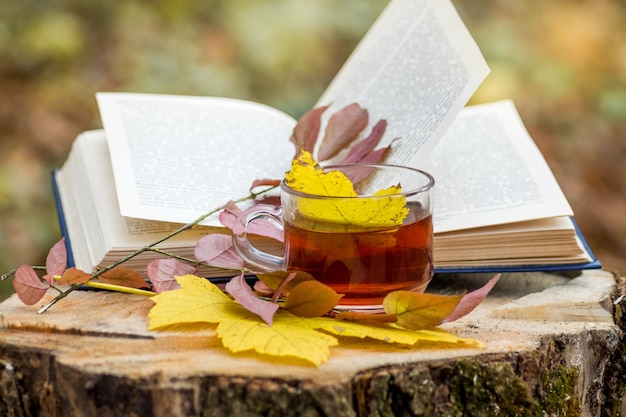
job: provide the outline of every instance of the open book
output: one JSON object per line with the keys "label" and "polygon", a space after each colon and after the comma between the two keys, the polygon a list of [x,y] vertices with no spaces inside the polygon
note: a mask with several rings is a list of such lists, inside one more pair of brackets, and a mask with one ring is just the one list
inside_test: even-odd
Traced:
{"label": "open book", "polygon": [[[331,105],[324,115],[355,101],[369,111],[372,122],[385,118],[389,124],[381,145],[394,143],[386,162],[423,168],[435,175],[435,272],[486,270],[561,270],[600,267],[572,221],[573,212],[543,158],[523,126],[512,103],[508,101],[463,108],[489,71],[474,41],[449,1],[433,0],[392,0],[323,94],[316,105]],[[214,209],[248,194],[248,188],[255,178],[282,178],[296,152],[289,139],[296,121],[282,112],[261,104],[225,98],[102,93],[97,96],[105,131],[83,132],[75,141],[66,163],[53,175],[62,228],[75,266],[86,271],[107,265]],[[206,233],[225,232],[214,214],[199,226],[159,245],[163,250],[191,258],[197,240]],[[125,264],[142,272],[150,259],[163,256],[149,251]],[[210,277],[224,275],[223,270],[206,270],[198,272]],[[263,250],[278,242],[264,239],[257,242]]]}

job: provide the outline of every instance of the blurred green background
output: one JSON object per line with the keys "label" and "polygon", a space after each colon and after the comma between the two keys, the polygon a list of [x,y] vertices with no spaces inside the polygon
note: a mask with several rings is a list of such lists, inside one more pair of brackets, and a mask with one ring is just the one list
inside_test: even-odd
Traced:
{"label": "blurred green background", "polygon": [[[310,109],[345,59],[388,1],[377,0],[284,0],[152,1],[131,0],[104,2],[83,0],[47,1],[0,1],[0,273],[25,263],[43,265],[48,248],[60,238],[49,179],[51,170],[63,163],[74,137],[82,131],[101,127],[94,95],[98,90],[224,96],[260,101],[297,116]],[[513,2],[508,0],[453,0],[493,71],[471,101],[476,103],[513,98],[528,128],[547,159],[573,207],[580,226],[605,267],[626,272],[626,4],[622,1],[594,0],[566,0]],[[11,290],[10,283],[3,283],[0,291],[6,296]]]}

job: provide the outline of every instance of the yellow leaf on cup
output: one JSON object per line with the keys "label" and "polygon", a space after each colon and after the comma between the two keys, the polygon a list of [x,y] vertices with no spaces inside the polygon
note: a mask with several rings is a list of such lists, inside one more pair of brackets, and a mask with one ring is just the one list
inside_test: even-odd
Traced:
{"label": "yellow leaf on cup", "polygon": [[[402,190],[400,186],[393,186],[380,190],[374,194],[375,198],[357,197],[353,184],[343,172],[335,170],[324,171],[322,167],[314,160],[309,152],[303,151],[298,158],[293,161],[291,170],[285,175],[286,184],[293,190],[307,194],[323,197],[318,199],[305,197],[298,199],[298,211],[304,216],[312,220],[318,220],[326,222],[359,226],[386,226],[391,227],[401,225],[410,210],[406,206],[406,198],[401,194]],[[324,197],[347,197],[329,199]]]}
{"label": "yellow leaf on cup", "polygon": [[346,175],[339,171],[332,171],[324,172],[320,165],[313,158],[310,152],[306,151],[302,151],[298,158],[292,161],[291,170],[286,173],[285,179],[288,186],[293,190],[308,194],[320,196],[345,197],[355,197],[357,196],[352,183]]}

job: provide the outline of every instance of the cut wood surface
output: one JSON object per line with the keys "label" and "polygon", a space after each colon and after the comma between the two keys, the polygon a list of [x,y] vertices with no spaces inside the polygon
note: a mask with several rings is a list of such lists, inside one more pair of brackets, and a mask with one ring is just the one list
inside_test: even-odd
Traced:
{"label": "cut wood surface", "polygon": [[[257,416],[268,415],[283,416],[437,415],[456,416],[481,415],[566,415],[600,416],[621,410],[624,366],[622,324],[624,286],[620,276],[600,269],[573,278],[547,273],[504,274],[488,298],[470,315],[442,327],[452,333],[481,341],[483,348],[399,348],[380,342],[341,339],[340,346],[332,348],[330,361],[316,367],[259,357],[253,354],[233,355],[223,348],[212,330],[190,333],[159,333],[147,331],[147,314],[153,303],[145,297],[110,292],[76,291],[43,314],[36,314],[37,306],[25,306],[14,296],[0,304],[0,416]],[[482,286],[491,276],[478,274],[457,276],[437,276],[429,288],[432,292],[457,293]]]}

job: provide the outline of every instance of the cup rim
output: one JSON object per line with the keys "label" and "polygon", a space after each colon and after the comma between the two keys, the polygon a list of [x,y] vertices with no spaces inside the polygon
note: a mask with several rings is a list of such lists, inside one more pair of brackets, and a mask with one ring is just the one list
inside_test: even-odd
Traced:
{"label": "cup rim", "polygon": [[361,167],[388,168],[408,170],[426,177],[428,181],[422,186],[408,190],[404,190],[400,193],[386,194],[378,196],[372,195],[342,196],[328,196],[316,194],[312,194],[299,191],[293,189],[287,185],[285,178],[281,182],[280,187],[295,196],[307,198],[333,199],[372,198],[387,198],[397,196],[411,196],[431,190],[435,184],[435,178],[429,173],[420,169],[402,165],[377,163],[349,163],[341,164],[342,163],[323,166],[324,171],[335,169],[342,167]]}

